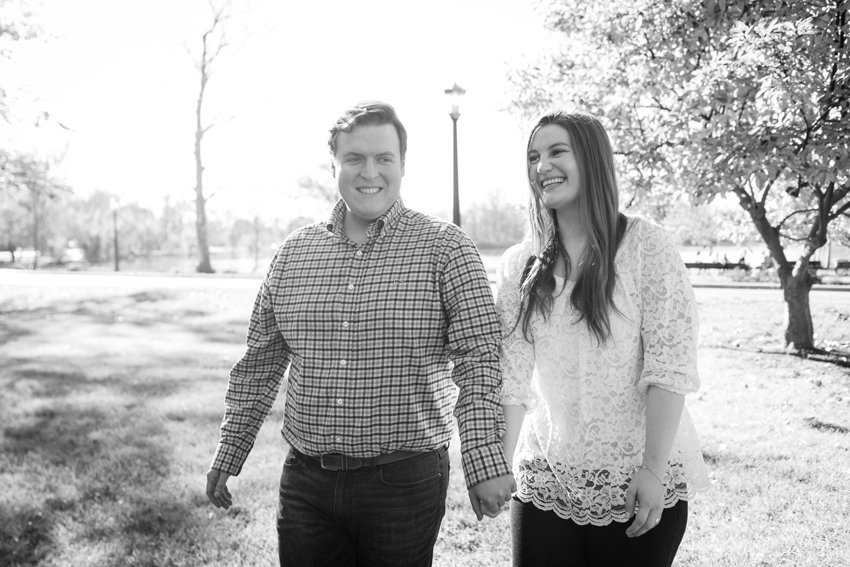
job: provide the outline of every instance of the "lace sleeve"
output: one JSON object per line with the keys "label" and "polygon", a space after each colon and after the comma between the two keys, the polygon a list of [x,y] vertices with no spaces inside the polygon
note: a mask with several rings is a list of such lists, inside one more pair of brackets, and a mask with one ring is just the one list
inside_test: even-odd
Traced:
{"label": "lace sleeve", "polygon": [[660,226],[645,222],[638,240],[640,265],[639,279],[642,314],[641,334],[644,347],[644,367],[638,386],[644,393],[651,384],[679,394],[694,392],[700,387],[697,371],[697,349],[698,315],[694,294],[682,259],[669,237]]}
{"label": "lace sleeve", "polygon": [[522,244],[510,249],[502,256],[497,272],[497,282],[496,301],[502,332],[502,344],[500,354],[502,377],[502,405],[524,405],[528,413],[537,405],[537,397],[530,386],[535,364],[534,346],[523,338],[522,322],[517,323],[520,310],[519,280],[525,260],[531,253],[524,253]]}

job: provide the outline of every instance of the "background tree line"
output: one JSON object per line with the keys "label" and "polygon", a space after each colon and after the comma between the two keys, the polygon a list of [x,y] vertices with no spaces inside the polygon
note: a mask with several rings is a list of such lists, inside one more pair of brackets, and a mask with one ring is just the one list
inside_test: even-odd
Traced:
{"label": "background tree line", "polygon": [[[40,166],[34,169],[34,183],[28,178],[17,180],[12,172],[0,177],[0,251],[12,252],[38,250],[44,256],[67,262],[68,246],[81,250],[87,265],[110,264],[114,259],[114,239],[117,231],[120,260],[168,255],[197,258],[195,204],[189,196],[181,200],[166,198],[159,207],[151,208],[135,203],[123,203],[116,195],[100,190],[84,195],[78,195],[60,183],[43,185]],[[255,259],[262,264],[272,255],[274,245],[281,243],[294,229],[326,218],[318,213],[293,216],[282,210],[278,218],[211,212],[206,219],[209,248],[222,250],[230,257]],[[474,203],[464,210],[464,228],[482,250],[503,249],[519,241],[523,237],[524,215],[520,207],[492,198],[483,203]],[[333,194],[329,192],[323,202],[328,213],[333,203]]]}

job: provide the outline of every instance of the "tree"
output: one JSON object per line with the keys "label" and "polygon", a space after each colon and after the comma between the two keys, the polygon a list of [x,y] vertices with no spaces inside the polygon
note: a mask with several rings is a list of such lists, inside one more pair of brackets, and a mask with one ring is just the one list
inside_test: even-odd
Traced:
{"label": "tree", "polygon": [[300,200],[305,200],[314,204],[319,211],[321,215],[327,215],[330,210],[338,201],[340,197],[335,179],[330,172],[327,166],[320,166],[315,168],[313,172],[299,178],[297,187],[288,193],[292,198]]}
{"label": "tree", "polygon": [[520,207],[506,203],[502,195],[497,191],[492,191],[487,198],[464,210],[464,229],[478,248],[506,248],[515,244],[522,240],[524,233],[524,225],[525,219]]}
{"label": "tree", "polygon": [[8,231],[6,235],[7,246],[11,247],[22,243],[27,236],[34,252],[33,270],[38,268],[38,254],[47,244],[47,231],[43,226],[48,204],[70,190],[52,174],[53,162],[47,159],[40,159],[27,155],[18,155],[13,157],[4,156],[0,173],[0,193],[4,194],[4,200],[12,206],[3,211],[8,223]]}
{"label": "tree", "polygon": [[226,2],[218,7],[210,0],[209,4],[212,12],[212,21],[201,37],[202,49],[195,66],[199,74],[200,84],[196,106],[194,153],[195,163],[195,188],[196,229],[199,259],[197,271],[203,273],[214,273],[210,258],[207,224],[206,203],[213,196],[205,197],[203,181],[204,167],[202,157],[202,142],[205,135],[216,123],[205,124],[202,118],[203,103],[207,85],[215,70],[217,60],[228,45],[224,27],[229,16],[228,11],[230,3]]}
{"label": "tree", "polygon": [[[832,230],[846,227],[850,198],[850,70],[848,0],[759,0],[685,0],[680,2],[548,0],[542,4],[547,26],[562,37],[561,48],[510,75],[515,92],[513,107],[525,116],[552,104],[578,103],[603,118],[615,136],[624,194],[629,205],[669,200],[686,191],[692,203],[704,203],[726,193],[734,194],[768,248],[782,285],[786,308],[785,342],[800,350],[814,349],[814,333],[809,306],[809,292],[814,281],[807,268],[812,254],[826,243]],[[789,259],[789,246],[798,242],[801,248],[796,260]]]}
{"label": "tree", "polygon": [[[0,21],[0,59],[11,59],[12,43],[36,37],[38,30],[33,21],[33,15],[29,7],[29,2],[22,0],[0,0],[0,13],[2,17]],[[6,101],[6,92],[0,83],[0,118],[8,121],[8,111]]]}

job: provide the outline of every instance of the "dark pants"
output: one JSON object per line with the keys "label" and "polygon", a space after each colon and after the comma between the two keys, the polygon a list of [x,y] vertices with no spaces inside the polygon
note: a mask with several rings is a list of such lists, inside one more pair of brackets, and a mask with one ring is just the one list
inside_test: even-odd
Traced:
{"label": "dark pants", "polygon": [[551,511],[542,511],[530,503],[524,503],[514,498],[511,503],[513,567],[585,567],[670,567],[686,530],[688,511],[687,502],[681,501],[671,508],[664,509],[661,520],[657,526],[641,536],[630,538],[624,535],[631,522],[623,523],[613,522],[607,526],[579,525],[570,520],[564,520]]}
{"label": "dark pants", "polygon": [[324,470],[319,463],[291,449],[285,461],[280,482],[280,499],[277,524],[280,562],[282,566],[356,566],[360,567],[431,566],[433,550],[444,514],[449,475],[449,459],[446,447],[438,450],[393,463],[347,471]]}

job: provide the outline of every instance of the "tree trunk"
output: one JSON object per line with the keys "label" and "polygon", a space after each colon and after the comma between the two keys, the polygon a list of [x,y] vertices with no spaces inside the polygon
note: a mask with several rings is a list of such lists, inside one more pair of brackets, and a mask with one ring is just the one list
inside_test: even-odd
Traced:
{"label": "tree trunk", "polygon": [[201,189],[196,191],[196,229],[198,245],[199,263],[195,270],[200,273],[213,273],[216,271],[211,267],[207,230],[205,207],[205,201]]}
{"label": "tree trunk", "polygon": [[214,273],[210,260],[205,209],[206,200],[203,193],[203,168],[201,156],[201,142],[205,131],[201,123],[201,112],[205,85],[207,78],[202,69],[201,87],[197,104],[196,115],[195,153],[196,173],[195,201],[196,205],[196,230],[198,246],[199,260],[196,271],[200,273]]}
{"label": "tree trunk", "polygon": [[786,345],[790,345],[797,350],[814,350],[814,334],[809,299],[809,294],[813,281],[812,276],[804,269],[797,274],[779,274],[786,306],[785,325],[784,337]]}
{"label": "tree trunk", "polygon": [[781,242],[779,231],[769,224],[763,205],[753,201],[744,191],[737,191],[738,196],[741,200],[741,205],[750,216],[768,248],[781,284],[786,307],[784,337],[786,346],[790,345],[796,350],[814,350],[814,334],[809,301],[809,293],[814,281],[813,277],[809,272],[809,255],[797,260],[796,264],[789,263]]}
{"label": "tree trunk", "polygon": [[39,195],[38,188],[32,189],[33,201],[33,265],[32,269],[36,271],[38,267],[39,245],[38,247],[39,235],[39,215],[38,211]]}

